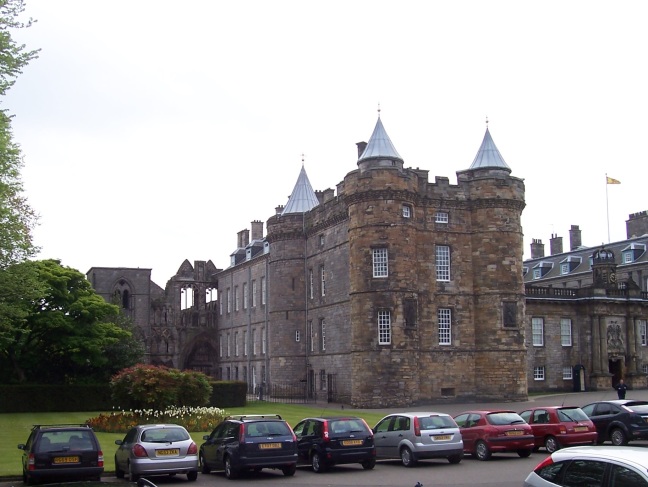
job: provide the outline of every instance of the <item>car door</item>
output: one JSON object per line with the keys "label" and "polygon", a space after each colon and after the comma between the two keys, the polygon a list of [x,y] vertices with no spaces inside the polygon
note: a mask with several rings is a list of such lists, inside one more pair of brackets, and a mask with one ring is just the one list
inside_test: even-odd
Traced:
{"label": "car door", "polygon": [[464,451],[470,452],[474,451],[475,442],[479,436],[480,428],[477,426],[481,415],[473,413],[469,413],[458,416],[455,420],[460,427],[460,430],[464,444]]}
{"label": "car door", "polygon": [[551,429],[550,416],[549,412],[545,409],[535,409],[533,412],[530,425],[531,425],[533,432],[535,438],[539,438],[541,439],[548,435],[552,433]]}
{"label": "car door", "polygon": [[131,450],[136,439],[137,433],[137,428],[131,428],[127,433],[124,438],[121,442],[117,443],[119,446],[115,454],[115,462],[119,467],[122,471],[128,471],[128,464]]}
{"label": "car door", "polygon": [[308,463],[311,445],[314,439],[314,425],[315,421],[311,420],[303,420],[294,427],[293,431],[297,439],[297,442],[299,461]]}
{"label": "car door", "polygon": [[382,458],[398,458],[399,456],[397,449],[398,442],[394,443],[397,434],[394,431],[394,424],[396,420],[396,416],[390,416],[382,419],[374,428],[374,442],[375,444],[377,457]]}
{"label": "car door", "polygon": [[221,459],[218,458],[219,447],[221,446],[224,435],[229,424],[226,420],[216,427],[205,441],[206,442],[202,445],[203,455],[203,459],[206,465],[211,468],[217,468],[221,466]]}
{"label": "car door", "polygon": [[598,437],[601,442],[607,439],[607,433],[608,427],[616,414],[611,404],[607,403],[598,403],[595,407],[591,418],[595,425],[598,433]]}

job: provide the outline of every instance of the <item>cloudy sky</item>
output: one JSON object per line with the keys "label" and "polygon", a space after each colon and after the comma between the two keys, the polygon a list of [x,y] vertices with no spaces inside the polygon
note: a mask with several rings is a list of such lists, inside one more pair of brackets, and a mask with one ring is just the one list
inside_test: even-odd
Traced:
{"label": "cloudy sky", "polygon": [[[357,1],[83,0],[27,0],[26,14],[38,22],[14,36],[39,52],[1,104],[14,116],[14,135],[24,154],[23,182],[29,202],[41,216],[34,236],[43,258],[55,258],[84,273],[92,266],[151,267],[154,281],[163,287],[184,260],[212,260],[217,267],[227,267],[238,233],[255,220],[267,221],[277,206],[286,203],[303,163],[315,190],[334,188],[357,163],[356,142],[369,139],[376,122],[378,105],[388,134],[408,167],[418,167],[456,183],[456,172],[469,167],[482,141],[487,116],[491,133],[513,175],[525,179],[527,204],[523,217],[525,259],[532,238],[543,240],[548,253],[551,234],[561,235],[568,249],[570,225],[580,225],[585,246],[624,239],[627,215],[648,209],[645,194],[648,132],[647,1],[587,1]],[[605,173],[622,184],[605,186]]]}

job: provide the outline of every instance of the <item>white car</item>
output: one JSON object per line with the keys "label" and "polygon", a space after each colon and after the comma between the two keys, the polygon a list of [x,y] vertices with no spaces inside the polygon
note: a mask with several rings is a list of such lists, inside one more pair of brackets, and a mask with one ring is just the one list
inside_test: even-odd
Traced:
{"label": "white car", "polygon": [[524,482],[525,487],[585,486],[614,487],[648,486],[648,450],[642,447],[624,446],[582,446],[562,449],[553,453],[539,464],[528,476]]}
{"label": "white car", "polygon": [[373,429],[377,459],[389,459],[400,458],[403,465],[407,467],[413,467],[419,459],[445,458],[452,464],[459,463],[463,457],[463,443],[462,436],[456,423],[449,414],[435,412],[412,412],[390,414],[379,421]]}

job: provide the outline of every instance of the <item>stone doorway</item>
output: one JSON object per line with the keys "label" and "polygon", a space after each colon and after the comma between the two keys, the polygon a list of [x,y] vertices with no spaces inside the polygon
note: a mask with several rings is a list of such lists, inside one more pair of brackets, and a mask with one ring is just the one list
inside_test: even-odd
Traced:
{"label": "stone doorway", "polygon": [[623,357],[614,357],[609,360],[609,373],[612,374],[612,386],[616,385],[620,379],[624,378],[624,369],[623,365],[624,361]]}

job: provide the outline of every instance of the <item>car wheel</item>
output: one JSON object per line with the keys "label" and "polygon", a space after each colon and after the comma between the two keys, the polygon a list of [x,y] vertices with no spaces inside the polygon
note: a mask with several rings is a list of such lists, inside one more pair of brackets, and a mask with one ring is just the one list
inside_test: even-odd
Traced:
{"label": "car wheel", "polygon": [[196,481],[198,476],[198,472],[196,471],[191,471],[187,473],[187,479],[190,481]]}
{"label": "car wheel", "polygon": [[478,441],[475,446],[475,455],[479,461],[484,461],[488,460],[491,456],[491,452],[489,448],[486,443],[482,441]]}
{"label": "car wheel", "polygon": [[209,474],[211,471],[210,467],[208,467],[205,461],[203,453],[199,453],[199,463],[201,468],[201,472],[204,474]]}
{"label": "car wheel", "polygon": [[374,468],[376,464],[376,461],[373,457],[372,459],[366,460],[360,463],[365,470],[370,470]]}
{"label": "car wheel", "polygon": [[225,474],[226,478],[232,480],[238,477],[238,471],[232,466],[230,457],[226,455],[224,462],[225,470]]}
{"label": "car wheel", "polygon": [[130,463],[128,464],[129,470],[129,478],[131,482],[136,482],[139,478],[140,476],[136,473],[133,470],[132,464]]}
{"label": "car wheel", "polygon": [[125,473],[124,470],[120,469],[116,458],[115,459],[115,477],[121,479],[125,477]]}
{"label": "car wheel", "polygon": [[405,467],[411,467],[415,466],[416,462],[416,459],[409,447],[403,447],[400,452],[400,455],[402,463]]}
{"label": "car wheel", "polygon": [[526,458],[530,456],[532,452],[532,449],[521,449],[517,451],[518,455],[522,458]]}
{"label": "car wheel", "polygon": [[292,465],[285,467],[282,468],[282,473],[283,471],[284,476],[294,476],[294,475],[296,471],[296,464],[292,464]]}
{"label": "car wheel", "polygon": [[315,451],[312,455],[311,460],[312,470],[317,473],[321,473],[325,471],[326,467],[325,460],[321,454]]}
{"label": "car wheel", "polygon": [[463,454],[458,454],[456,455],[452,455],[448,457],[448,460],[450,464],[456,464],[460,463],[463,457]]}
{"label": "car wheel", "polygon": [[549,436],[545,438],[545,448],[548,453],[552,453],[556,451],[560,448],[560,446],[557,440],[554,436]]}
{"label": "car wheel", "polygon": [[623,430],[619,428],[616,428],[610,432],[610,439],[613,445],[617,446],[621,446],[626,445],[628,441],[627,440],[626,436]]}

